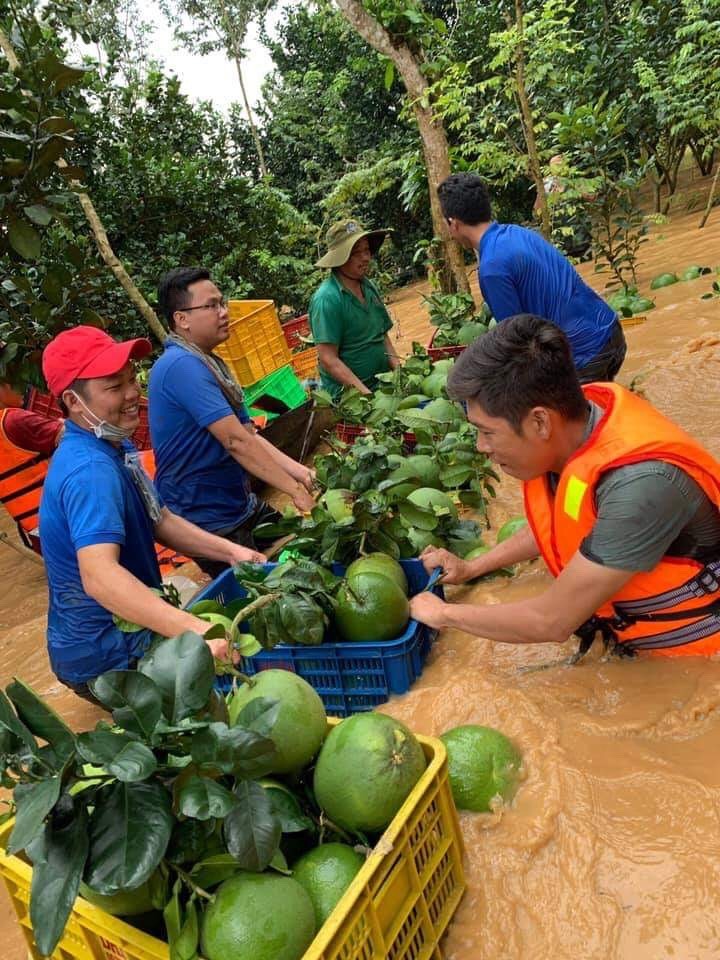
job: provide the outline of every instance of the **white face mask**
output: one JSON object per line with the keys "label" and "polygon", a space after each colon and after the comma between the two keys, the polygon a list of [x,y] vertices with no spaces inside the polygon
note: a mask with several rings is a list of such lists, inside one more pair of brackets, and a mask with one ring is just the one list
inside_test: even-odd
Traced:
{"label": "white face mask", "polygon": [[83,418],[98,439],[104,439],[112,443],[118,443],[132,436],[134,429],[121,428],[101,419],[90,409],[79,395],[75,391],[71,391],[75,397],[82,406],[93,419],[92,420],[82,414]]}

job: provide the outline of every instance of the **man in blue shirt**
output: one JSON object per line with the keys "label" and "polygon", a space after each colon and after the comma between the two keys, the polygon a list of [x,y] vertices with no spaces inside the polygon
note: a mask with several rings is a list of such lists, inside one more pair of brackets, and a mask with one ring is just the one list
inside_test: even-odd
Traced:
{"label": "man in blue shirt", "polygon": [[[276,512],[251,492],[248,473],[289,495],[296,508],[303,512],[312,510],[314,472],[281,452],[255,432],[246,410],[241,387],[233,378],[225,363],[211,351],[229,337],[228,312],[224,299],[205,269],[180,267],[164,275],[159,282],[158,304],[172,331],[160,358],[153,366],[149,381],[149,423],[157,470],[155,479],[160,494],[171,509],[204,529],[246,546],[254,547],[253,529],[260,523],[276,518]],[[198,564],[214,578],[221,569],[214,559],[195,554]]]}
{"label": "man in blue shirt", "polygon": [[453,174],[439,185],[438,194],[451,236],[467,248],[477,252],[479,285],[484,299],[497,321],[520,314],[534,314],[555,323],[567,335],[580,381],[613,380],[624,361],[626,350],[624,334],[615,312],[597,293],[585,283],[567,259],[536,232],[516,225],[501,224],[492,220],[491,207],[486,186],[478,175],[470,173]]}
{"label": "man in blue shirt", "polygon": [[[154,633],[170,637],[189,630],[204,635],[209,623],[164,602],[154,590],[162,586],[154,546],[155,539],[183,553],[203,552],[227,564],[264,561],[264,556],[201,530],[167,510],[137,462],[137,452],[127,438],[137,429],[139,390],[132,361],[150,353],[152,344],[143,338],[120,343],[94,327],[79,326],[61,333],[49,343],[43,354],[43,372],[51,391],[67,412],[66,428],[46,476],[40,510],[40,537],[49,583],[48,644],[51,666],[60,681],[85,698],[93,699],[87,683],[107,670],[132,668],[149,644]],[[227,657],[227,640],[207,641],[215,657]],[[140,631],[121,632],[112,617],[143,625]]]}

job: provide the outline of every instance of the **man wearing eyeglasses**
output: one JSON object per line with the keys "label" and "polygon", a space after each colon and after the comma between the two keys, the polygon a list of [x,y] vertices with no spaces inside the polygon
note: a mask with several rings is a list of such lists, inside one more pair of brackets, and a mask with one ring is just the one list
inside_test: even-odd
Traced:
{"label": "man wearing eyeglasses", "polygon": [[[250,490],[249,474],[288,494],[298,510],[304,512],[313,508],[313,471],[283,453],[255,432],[244,403],[242,390],[223,361],[212,351],[229,337],[228,313],[225,301],[206,269],[178,268],[163,275],[158,286],[158,305],[171,330],[163,353],[153,367],[149,379],[149,423],[157,470],[155,479],[159,492],[171,509],[202,528],[248,547],[255,547],[253,531],[258,524],[274,519],[277,513]],[[196,557],[199,566],[214,578],[223,570],[222,566],[207,558]]]}

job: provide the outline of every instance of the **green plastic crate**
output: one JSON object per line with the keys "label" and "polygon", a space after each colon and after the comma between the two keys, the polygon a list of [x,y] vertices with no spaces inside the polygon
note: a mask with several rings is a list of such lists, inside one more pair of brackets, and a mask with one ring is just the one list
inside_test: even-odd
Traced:
{"label": "green plastic crate", "polygon": [[244,388],[246,402],[248,406],[252,406],[261,395],[266,394],[285,403],[289,409],[294,409],[306,402],[307,396],[298,378],[290,365],[286,365],[258,381],[250,386]]}

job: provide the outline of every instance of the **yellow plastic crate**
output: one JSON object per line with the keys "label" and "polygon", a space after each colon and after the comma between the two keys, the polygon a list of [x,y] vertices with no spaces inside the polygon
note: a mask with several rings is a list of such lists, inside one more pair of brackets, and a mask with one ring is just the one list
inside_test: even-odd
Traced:
{"label": "yellow plastic crate", "polygon": [[[447,755],[443,744],[438,739],[418,737],[428,762],[427,769],[307,951],[302,960],[442,960],[439,944],[466,888],[462,865],[462,841],[448,778]],[[169,960],[169,946],[78,898],[63,937],[51,960]],[[0,874],[8,890],[28,944],[29,954],[34,960],[42,960],[34,944],[29,918],[31,867],[19,856],[9,856],[0,850]],[[12,822],[0,829],[0,848],[5,846]],[[341,721],[331,718],[330,726]]]}
{"label": "yellow plastic crate", "polygon": [[244,386],[250,385],[283,366],[291,362],[291,354],[277,316],[274,302],[268,300],[250,301],[230,300],[228,304],[229,320],[229,336],[227,341],[215,348],[216,353],[227,363],[239,383]]}
{"label": "yellow plastic crate", "polygon": [[292,355],[291,360],[293,369],[298,378],[302,380],[317,376],[318,372],[318,355],[316,347],[312,347],[300,352]]}

